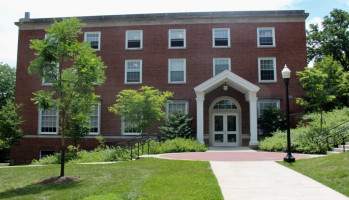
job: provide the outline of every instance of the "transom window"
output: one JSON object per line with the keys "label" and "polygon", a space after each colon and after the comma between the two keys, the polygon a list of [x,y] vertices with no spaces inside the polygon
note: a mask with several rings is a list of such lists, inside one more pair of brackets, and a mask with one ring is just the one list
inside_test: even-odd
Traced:
{"label": "transom window", "polygon": [[126,49],[142,49],[142,39],[143,31],[141,30],[128,30],[130,31],[126,31]]}
{"label": "transom window", "polygon": [[264,110],[272,106],[278,108],[279,108],[279,100],[259,100],[258,103],[258,118],[260,118],[263,114]]}
{"label": "transom window", "polygon": [[142,81],[142,60],[126,60],[125,63],[125,83],[141,83]]}
{"label": "transom window", "polygon": [[224,71],[225,70],[229,70],[229,71],[231,70],[231,66],[230,62],[231,64],[230,58],[214,58],[213,61],[213,76],[214,76]]}
{"label": "transom window", "polygon": [[258,46],[264,47],[262,46],[269,47],[267,46],[271,47],[275,46],[275,37],[274,28],[258,28],[257,31],[258,39],[257,37],[258,42]]}
{"label": "transom window", "polygon": [[186,46],[186,30],[184,29],[169,29],[169,48],[185,48]]}
{"label": "transom window", "polygon": [[213,47],[230,47],[230,29],[228,28],[221,28],[217,29],[213,29]]}
{"label": "transom window", "polygon": [[169,83],[185,83],[186,81],[186,59],[169,59],[169,72],[168,77]]}
{"label": "transom window", "polygon": [[39,129],[39,133],[42,134],[58,134],[58,112],[54,110],[40,110],[39,113],[40,120],[39,121],[40,124]]}
{"label": "transom window", "polygon": [[167,103],[167,115],[170,116],[170,115],[175,113],[179,111],[183,111],[184,113],[188,114],[188,101],[182,100],[173,100],[171,103]]}
{"label": "transom window", "polygon": [[276,59],[274,58],[258,58],[259,79],[259,82],[276,82]]}
{"label": "transom window", "polygon": [[233,101],[229,100],[222,100],[218,102],[214,105],[213,109],[237,109],[237,107]]}
{"label": "transom window", "polygon": [[85,40],[86,42],[90,42],[91,46],[91,48],[98,50],[100,50],[100,34],[101,36],[100,32],[85,32]]}

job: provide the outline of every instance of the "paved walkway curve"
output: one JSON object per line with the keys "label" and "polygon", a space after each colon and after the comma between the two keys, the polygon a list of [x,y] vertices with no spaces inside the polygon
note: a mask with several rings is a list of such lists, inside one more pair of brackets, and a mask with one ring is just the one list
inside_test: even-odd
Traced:
{"label": "paved walkway curve", "polygon": [[[314,180],[279,164],[273,161],[283,160],[286,154],[284,153],[259,152],[246,148],[220,149],[218,148],[207,152],[187,153],[174,153],[158,155],[159,158],[171,159],[188,160],[210,161],[211,167],[216,177],[225,200],[349,200],[349,198],[330,188],[329,188]],[[292,154],[296,160],[313,157],[309,155],[297,154]]]}

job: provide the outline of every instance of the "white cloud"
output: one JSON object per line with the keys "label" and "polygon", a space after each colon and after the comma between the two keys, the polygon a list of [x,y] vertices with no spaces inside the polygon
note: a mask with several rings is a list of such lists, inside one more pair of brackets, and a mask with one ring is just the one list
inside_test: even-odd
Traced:
{"label": "white cloud", "polygon": [[323,30],[323,28],[322,24],[323,18],[319,17],[315,16],[317,17],[314,17],[307,22],[306,25],[306,29],[310,30],[308,29],[310,29],[310,24],[317,24],[319,26],[319,30]]}

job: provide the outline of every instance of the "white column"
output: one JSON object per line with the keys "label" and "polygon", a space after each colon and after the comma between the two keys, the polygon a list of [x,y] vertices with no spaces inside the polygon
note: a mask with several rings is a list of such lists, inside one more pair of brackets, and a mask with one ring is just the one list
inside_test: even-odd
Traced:
{"label": "white column", "polygon": [[196,93],[197,99],[196,97],[197,111],[197,139],[200,143],[204,144],[204,95],[206,94],[202,93]]}
{"label": "white column", "polygon": [[258,141],[257,132],[258,134],[257,127],[257,100],[256,93],[249,93],[248,97],[249,101],[250,115],[250,139],[249,146],[254,147],[255,147],[258,145]]}

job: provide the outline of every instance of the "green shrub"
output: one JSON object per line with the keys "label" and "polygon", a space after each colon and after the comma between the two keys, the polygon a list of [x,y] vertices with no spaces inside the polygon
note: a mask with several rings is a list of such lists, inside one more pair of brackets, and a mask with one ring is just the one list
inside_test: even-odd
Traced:
{"label": "green shrub", "polygon": [[286,116],[281,109],[275,107],[275,106],[271,106],[269,107],[263,111],[263,115],[258,120],[259,127],[263,130],[263,136],[270,136],[272,132],[274,132],[278,130],[286,130],[287,125]]}
{"label": "green shrub", "polygon": [[[323,114],[323,128],[321,129],[321,121],[319,113],[313,113],[305,115],[301,118],[306,119],[310,119],[310,122],[305,125],[300,123],[297,129],[291,129],[291,150],[295,152],[308,153],[327,153],[327,144],[325,141],[321,141],[325,136],[318,136],[325,131],[345,121],[349,120],[349,108],[344,108],[339,110],[334,110],[331,112],[327,112]],[[261,150],[272,151],[286,151],[286,131],[279,131],[279,130],[273,133],[272,132],[272,137],[268,137],[258,143]],[[344,127],[339,127],[324,135],[326,136],[332,134],[337,131]],[[334,148],[334,145],[330,143],[330,148]],[[341,134],[348,134],[349,131],[347,131]],[[349,127],[349,122],[345,125]],[[331,138],[330,142],[334,141]]]}
{"label": "green shrub", "polygon": [[208,149],[205,145],[200,143],[197,140],[193,139],[177,138],[172,140],[168,140],[164,142],[159,142],[151,141],[150,144],[150,153],[155,154],[167,153],[182,152],[203,152],[208,150]]}
{"label": "green shrub", "polygon": [[159,128],[160,131],[165,139],[174,139],[178,137],[185,138],[190,138],[193,133],[192,125],[193,119],[194,118],[191,118],[186,114],[182,111],[175,112],[177,113],[172,114],[166,119],[165,124],[161,125]]}

